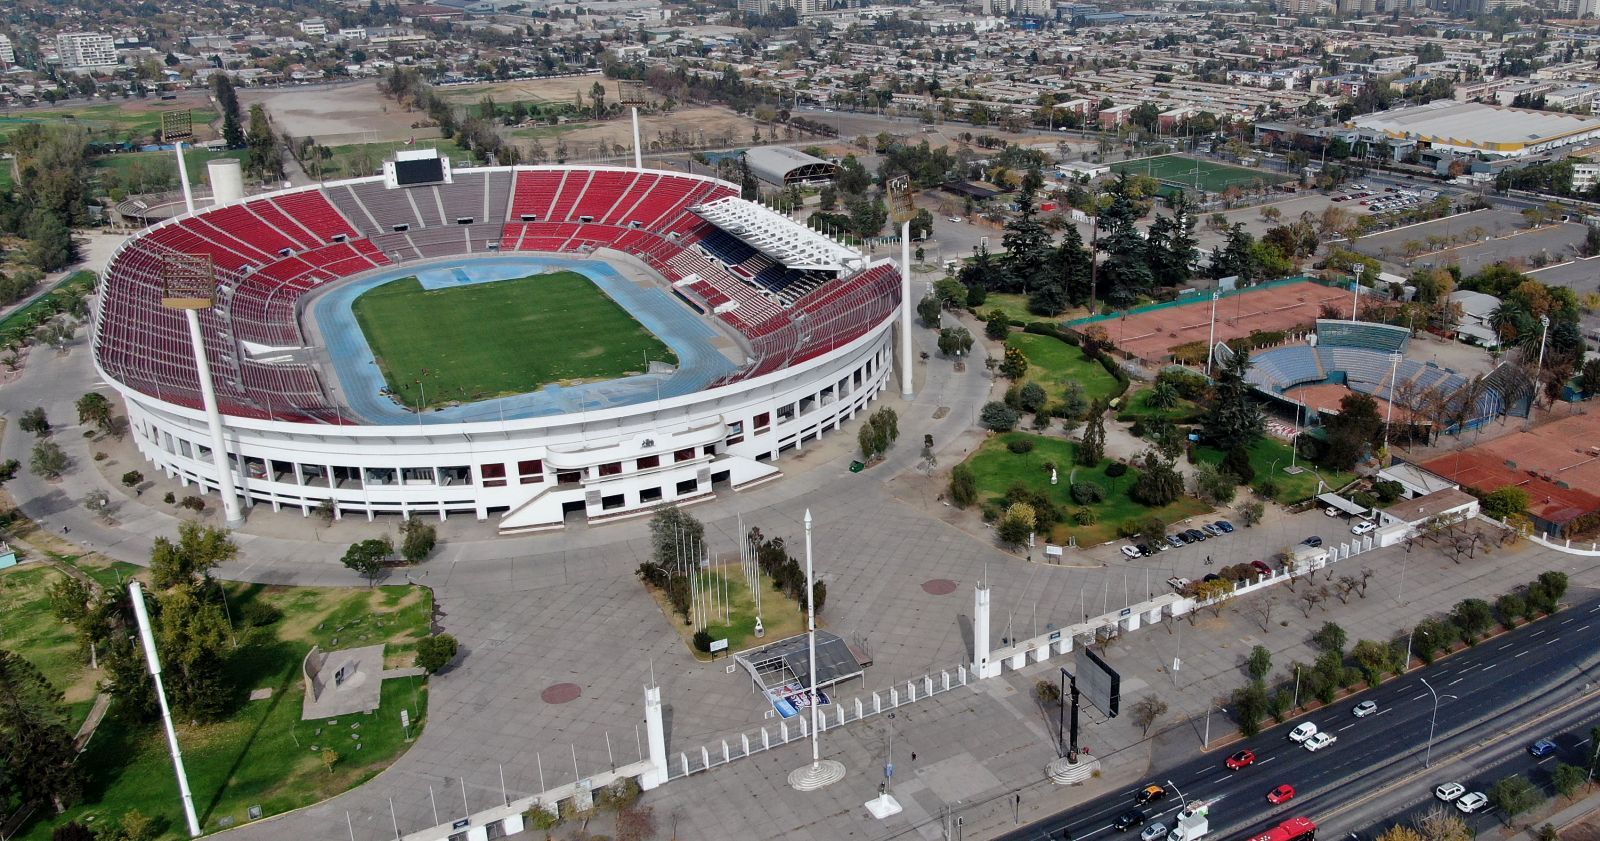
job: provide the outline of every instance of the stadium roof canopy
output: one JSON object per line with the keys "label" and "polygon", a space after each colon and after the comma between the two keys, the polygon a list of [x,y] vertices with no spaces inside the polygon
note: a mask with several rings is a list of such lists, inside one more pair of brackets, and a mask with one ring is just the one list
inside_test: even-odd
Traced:
{"label": "stadium roof canopy", "polygon": [[1357,117],[1352,122],[1356,128],[1381,134],[1395,140],[1414,140],[1434,147],[1501,157],[1516,157],[1600,137],[1600,119],[1580,115],[1494,106],[1481,103],[1444,100],[1420,106],[1394,109]]}
{"label": "stadium roof canopy", "polygon": [[[736,653],[735,662],[743,666],[764,690],[791,682],[806,688],[809,684],[810,660],[808,638],[802,634]],[[838,634],[819,629],[816,633],[817,681],[819,687],[825,687],[864,674],[864,664]]]}
{"label": "stadium roof canopy", "polygon": [[840,170],[836,164],[790,148],[777,146],[749,148],[745,153],[745,160],[752,173],[768,183],[786,186],[793,184],[808,183],[833,180]]}
{"label": "stadium roof canopy", "polygon": [[789,268],[822,271],[842,271],[860,269],[867,262],[860,253],[756,203],[730,196],[692,207],[691,211]]}

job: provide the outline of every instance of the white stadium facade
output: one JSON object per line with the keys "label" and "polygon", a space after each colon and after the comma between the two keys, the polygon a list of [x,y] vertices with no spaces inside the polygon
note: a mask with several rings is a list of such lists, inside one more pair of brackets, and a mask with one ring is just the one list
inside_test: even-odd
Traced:
{"label": "white stadium facade", "polygon": [[[893,261],[874,260],[739,196],[737,186],[713,178],[662,171],[590,166],[456,168],[440,164],[390,163],[383,175],[245,197],[237,187],[236,162],[212,162],[213,204],[141,232],[121,246],[104,273],[94,335],[95,365],[124,399],[140,453],[166,474],[210,492],[232,484],[243,503],[311,514],[331,501],[338,516],[471,514],[506,533],[558,528],[573,518],[592,522],[645,513],[663,504],[692,502],[775,478],[784,455],[839,427],[890,386],[896,320],[903,317],[904,279]],[[350,310],[359,291],[406,276],[441,285],[483,282],[556,270],[580,271],[676,353],[678,363],[603,382],[557,385],[416,412],[387,397],[370,349]],[[199,309],[194,334],[184,324],[196,316],[169,307],[174,266],[194,267],[197,258],[217,278],[213,306]],[[216,413],[210,413],[192,339],[203,342]],[[212,451],[219,425],[224,456]]]}

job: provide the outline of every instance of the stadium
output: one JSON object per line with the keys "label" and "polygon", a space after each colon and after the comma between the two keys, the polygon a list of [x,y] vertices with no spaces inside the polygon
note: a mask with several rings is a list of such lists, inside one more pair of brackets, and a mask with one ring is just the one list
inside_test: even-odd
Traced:
{"label": "stadium", "polygon": [[[1282,346],[1252,354],[1244,380],[1277,408],[1313,423],[1325,412],[1337,413],[1343,396],[1354,392],[1372,397],[1387,418],[1392,402],[1395,421],[1426,435],[1455,435],[1478,428],[1504,415],[1527,416],[1532,395],[1526,376],[1512,363],[1502,363],[1483,376],[1469,376],[1435,364],[1405,358],[1410,336],[1408,328],[1375,323],[1319,318],[1310,343]],[[1213,351],[1222,362],[1232,353],[1226,345],[1219,343]]]}
{"label": "stadium", "polygon": [[404,152],[379,175],[244,197],[235,162],[213,162],[213,204],[143,231],[120,246],[105,271],[94,333],[95,364],[126,402],[132,432],[144,457],[171,476],[209,491],[220,486],[186,313],[168,307],[173,277],[198,271],[215,280],[214,304],[197,312],[235,488],[246,503],[348,515],[469,513],[512,533],[645,513],[661,504],[693,502],[779,476],[775,461],[844,423],[888,386],[903,279],[892,261],[876,261],[740,197],[737,186],[705,176],[597,165],[451,169],[449,160]]}

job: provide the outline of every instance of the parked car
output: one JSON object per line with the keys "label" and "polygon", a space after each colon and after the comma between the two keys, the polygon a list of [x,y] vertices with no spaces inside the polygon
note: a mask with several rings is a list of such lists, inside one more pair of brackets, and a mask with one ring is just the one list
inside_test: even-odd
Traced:
{"label": "parked car", "polygon": [[1155,554],[1155,550],[1148,544],[1144,543],[1140,543],[1135,547],[1141,557],[1148,557]]}
{"label": "parked car", "polygon": [[1145,823],[1147,819],[1146,813],[1142,809],[1134,808],[1123,813],[1116,818],[1113,825],[1116,831],[1125,831]]}
{"label": "parked car", "polygon": [[1126,557],[1130,559],[1138,558],[1142,555],[1134,545],[1125,545],[1121,547],[1121,553]]}
{"label": "parked car", "polygon": [[1369,700],[1361,702],[1354,707],[1352,711],[1355,717],[1362,718],[1377,712],[1378,707],[1375,701]]}
{"label": "parked car", "polygon": [[1174,536],[1184,545],[1188,545],[1195,542],[1195,538],[1186,531],[1179,531],[1181,532],[1176,532]]}
{"label": "parked car", "polygon": [[1293,742],[1301,743],[1313,736],[1318,732],[1317,726],[1311,722],[1304,722],[1293,729],[1289,734],[1288,739]]}
{"label": "parked car", "polygon": [[1450,782],[1436,786],[1435,793],[1436,797],[1440,800],[1447,803],[1451,802],[1458,798],[1465,792],[1465,788],[1462,784],[1455,782]]}
{"label": "parked car", "polygon": [[1167,535],[1166,541],[1171,548],[1177,548],[1188,544],[1190,541],[1183,539],[1179,534]]}
{"label": "parked car", "polygon": [[1257,757],[1251,749],[1242,749],[1231,755],[1225,761],[1225,766],[1228,770],[1233,771],[1239,770],[1253,764]]}
{"label": "parked car", "polygon": [[1375,530],[1376,526],[1371,521],[1363,520],[1356,523],[1351,529],[1351,533],[1355,535],[1364,535]]}
{"label": "parked car", "polygon": [[1305,741],[1303,745],[1308,751],[1315,752],[1336,742],[1338,738],[1329,732],[1320,732]]}
{"label": "parked car", "polygon": [[1278,786],[1270,791],[1267,795],[1267,799],[1269,803],[1276,805],[1284,803],[1292,799],[1296,795],[1296,791],[1291,785],[1285,784]]}
{"label": "parked car", "polygon": [[1270,567],[1261,560],[1257,559],[1250,562],[1250,566],[1261,575],[1268,576],[1272,575],[1272,571]]}
{"label": "parked car", "polygon": [[1529,746],[1528,750],[1531,756],[1538,758],[1542,758],[1550,755],[1554,753],[1558,750],[1558,746],[1550,739],[1540,739]]}
{"label": "parked car", "polygon": [[1303,540],[1301,544],[1314,548],[1320,547],[1323,544],[1322,537],[1314,535]]}
{"label": "parked car", "polygon": [[1137,803],[1141,805],[1161,800],[1166,797],[1167,793],[1165,788],[1156,784],[1149,784],[1143,788],[1137,793],[1135,798]]}
{"label": "parked car", "polygon": [[1141,841],[1160,841],[1168,835],[1169,831],[1168,827],[1163,823],[1155,823],[1147,826],[1140,834]]}
{"label": "parked car", "polygon": [[1466,814],[1470,814],[1485,806],[1488,802],[1488,798],[1483,792],[1471,792],[1460,797],[1454,802],[1457,809]]}
{"label": "parked car", "polygon": [[1221,532],[1214,524],[1203,524],[1200,528],[1201,531],[1208,536],[1213,537],[1220,536]]}
{"label": "parked car", "polygon": [[1331,518],[1337,518],[1343,516],[1343,512],[1336,508],[1332,507],[1323,508],[1324,515]]}
{"label": "parked car", "polygon": [[1219,520],[1213,524],[1224,533],[1232,533],[1235,531],[1235,527],[1228,520]]}
{"label": "parked car", "polygon": [[1194,541],[1203,541],[1207,539],[1207,537],[1204,533],[1197,529],[1192,528],[1185,531],[1184,533]]}

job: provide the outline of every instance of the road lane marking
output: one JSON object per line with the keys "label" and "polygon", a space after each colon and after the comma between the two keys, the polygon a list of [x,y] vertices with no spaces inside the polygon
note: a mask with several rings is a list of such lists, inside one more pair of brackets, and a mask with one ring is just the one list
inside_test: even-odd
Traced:
{"label": "road lane marking", "polygon": [[1278,757],[1274,756],[1265,758],[1256,763],[1258,765],[1264,765],[1272,761]]}
{"label": "road lane marking", "polygon": [[1571,622],[1576,620],[1570,618],[1565,620],[1564,620],[1559,624],[1564,625],[1568,624]]}
{"label": "road lane marking", "polygon": [[1428,697],[1428,693],[1423,693],[1410,699],[1414,701],[1422,699]]}
{"label": "road lane marking", "polygon": [[1497,648],[1497,650],[1502,651],[1512,647],[1513,645],[1512,643],[1508,643]]}
{"label": "road lane marking", "polygon": [[1542,635],[1548,629],[1542,629],[1538,631],[1531,634],[1530,637],[1536,637]]}
{"label": "road lane marking", "polygon": [[1352,723],[1338,729],[1338,732],[1343,732],[1356,725]]}
{"label": "road lane marking", "polygon": [[1526,650],[1518,652],[1515,656],[1514,654],[1514,659],[1525,655],[1530,652]]}
{"label": "road lane marking", "polygon": [[1448,686],[1453,686],[1461,682],[1462,682],[1463,678],[1458,678],[1446,685]]}
{"label": "road lane marking", "polygon": [[1483,671],[1487,671],[1493,669],[1497,664],[1492,664],[1484,666]]}
{"label": "road lane marking", "polygon": [[1584,631],[1588,630],[1590,626],[1586,624],[1576,629],[1578,631]]}
{"label": "road lane marking", "polygon": [[1554,637],[1545,643],[1545,645],[1549,645],[1560,641],[1560,637]]}
{"label": "road lane marking", "polygon": [[1385,714],[1391,710],[1391,708],[1385,708],[1383,709],[1376,714],[1379,715]]}

